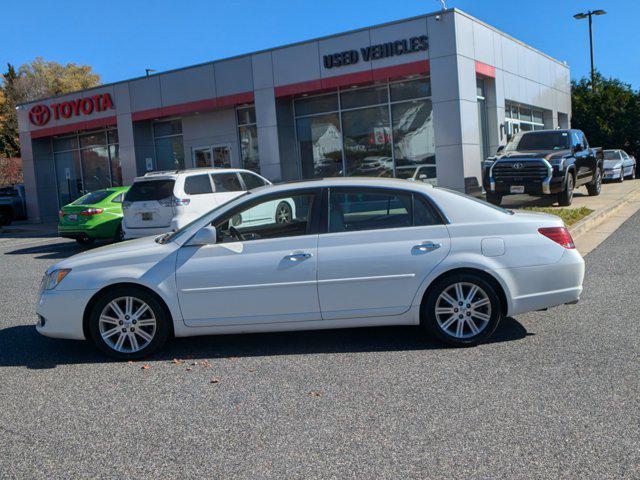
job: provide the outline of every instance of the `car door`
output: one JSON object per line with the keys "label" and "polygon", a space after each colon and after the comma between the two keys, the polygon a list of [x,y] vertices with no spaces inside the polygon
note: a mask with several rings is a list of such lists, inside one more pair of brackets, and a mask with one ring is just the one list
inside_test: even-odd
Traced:
{"label": "car door", "polygon": [[626,152],[621,150],[620,153],[622,158],[623,164],[623,174],[626,176],[630,174],[632,170],[633,162],[631,158]]}
{"label": "car door", "polygon": [[[248,200],[213,222],[218,233],[218,244],[205,246],[183,246],[177,254],[176,279],[180,306],[186,326],[199,326],[249,325],[259,323],[273,323],[321,319],[317,290],[318,193],[314,188],[281,194],[265,195]],[[281,200],[292,198],[297,203],[296,214],[287,224],[273,222],[257,226],[233,225],[231,219],[253,208],[260,209],[265,202]]]}
{"label": "car door", "polygon": [[210,175],[206,173],[189,175],[184,178],[184,183],[183,188],[185,195],[189,202],[184,208],[186,214],[191,218],[195,218],[213,209],[216,205],[214,200],[212,182]]}
{"label": "car door", "polygon": [[576,169],[577,184],[584,184],[591,180],[595,171],[596,159],[592,151],[591,151],[584,135],[581,131],[574,131],[572,136],[574,145],[580,149],[574,153],[576,161],[575,163]]}
{"label": "car door", "polygon": [[422,194],[381,188],[330,188],[327,201],[327,231],[319,235],[318,252],[318,293],[323,319],[327,320],[377,316],[398,315],[408,310],[419,287],[431,270],[447,256],[451,245],[448,231],[438,212]]}

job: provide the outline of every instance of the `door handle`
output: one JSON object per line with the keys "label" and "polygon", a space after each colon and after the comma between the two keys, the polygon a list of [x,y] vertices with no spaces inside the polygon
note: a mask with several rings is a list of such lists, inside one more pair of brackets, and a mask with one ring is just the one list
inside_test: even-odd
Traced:
{"label": "door handle", "polygon": [[436,250],[443,246],[441,245],[443,244],[439,243],[430,241],[426,241],[422,243],[414,246],[414,248],[422,252],[428,252]]}
{"label": "door handle", "polygon": [[312,253],[302,252],[294,252],[284,257],[287,259],[291,261],[296,262],[304,260],[312,257]]}

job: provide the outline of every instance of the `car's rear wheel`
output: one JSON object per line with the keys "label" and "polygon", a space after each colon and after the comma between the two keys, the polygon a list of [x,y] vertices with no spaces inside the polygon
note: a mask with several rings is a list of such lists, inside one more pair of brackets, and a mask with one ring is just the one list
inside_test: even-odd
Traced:
{"label": "car's rear wheel", "polygon": [[456,346],[472,346],[484,341],[492,335],[501,320],[502,314],[500,299],[494,287],[481,276],[470,273],[450,275],[440,280],[434,285],[430,287],[428,295],[422,307],[422,325],[427,331],[441,341]]}
{"label": "car's rear wheel", "polygon": [[634,165],[630,174],[628,177],[629,179],[634,180],[636,177],[636,168]]}
{"label": "car's rear wheel", "polygon": [[494,205],[500,205],[502,201],[503,196],[499,194],[490,192],[486,192],[486,198],[488,202]]}
{"label": "car's rear wheel", "polygon": [[122,287],[106,292],[94,305],[90,314],[89,325],[91,336],[98,348],[108,355],[120,359],[136,359],[144,357],[159,349],[166,341],[170,332],[170,320],[163,306],[157,298],[145,290],[133,287]]}
{"label": "car's rear wheel", "polygon": [[114,242],[120,242],[124,240],[124,232],[121,224],[119,224],[114,235]]}
{"label": "car's rear wheel", "polygon": [[587,188],[589,196],[596,196],[601,193],[602,181],[602,170],[599,168],[597,168],[594,180],[591,183],[587,184]]}
{"label": "car's rear wheel", "polygon": [[275,218],[277,223],[290,223],[292,220],[292,211],[291,207],[288,203],[283,201],[278,204],[276,209]]}
{"label": "car's rear wheel", "polygon": [[574,178],[572,173],[568,171],[564,190],[558,194],[558,202],[559,206],[571,206],[574,190]]}

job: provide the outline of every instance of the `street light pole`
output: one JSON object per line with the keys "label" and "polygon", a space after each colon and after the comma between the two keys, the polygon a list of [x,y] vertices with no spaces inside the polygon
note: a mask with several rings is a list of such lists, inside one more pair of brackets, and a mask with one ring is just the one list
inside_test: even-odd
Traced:
{"label": "street light pole", "polygon": [[574,18],[578,20],[588,18],[589,30],[590,54],[590,65],[591,81],[592,91],[596,91],[595,84],[594,54],[593,38],[592,27],[592,15],[603,15],[607,13],[606,11],[600,9],[593,11],[589,10],[585,13],[579,13],[574,15]]}

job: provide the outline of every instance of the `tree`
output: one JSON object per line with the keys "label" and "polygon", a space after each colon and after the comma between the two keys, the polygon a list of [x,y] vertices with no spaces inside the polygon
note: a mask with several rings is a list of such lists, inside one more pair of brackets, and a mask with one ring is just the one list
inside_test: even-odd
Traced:
{"label": "tree", "polygon": [[7,64],[7,70],[0,79],[0,157],[8,157],[19,156],[18,128],[16,111],[15,107],[19,104],[45,97],[53,96],[93,87],[100,84],[100,77],[92,71],[90,66],[68,63],[64,65],[54,62],[47,62],[38,56],[33,62],[23,65],[16,71],[13,65]]}
{"label": "tree", "polygon": [[630,85],[613,78],[606,79],[600,73],[596,72],[595,79],[596,91],[591,88],[590,79],[584,77],[578,81],[572,81],[572,126],[584,131],[591,144],[605,148],[620,148],[635,156],[640,157],[640,92],[634,91]]}

